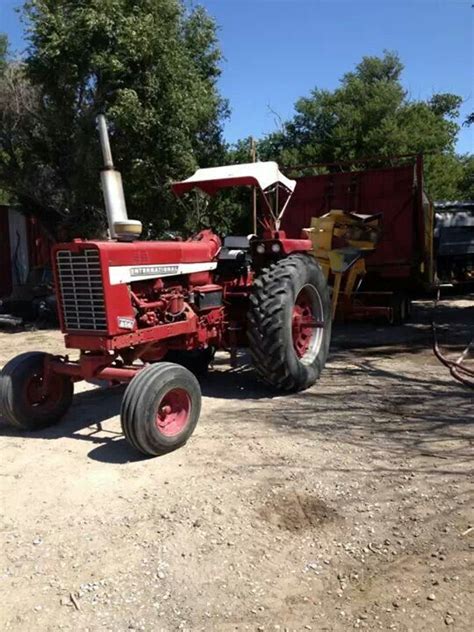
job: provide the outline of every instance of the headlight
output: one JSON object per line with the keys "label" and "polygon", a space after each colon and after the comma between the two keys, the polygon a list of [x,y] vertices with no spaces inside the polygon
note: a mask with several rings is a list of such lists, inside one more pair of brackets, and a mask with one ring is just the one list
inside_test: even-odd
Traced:
{"label": "headlight", "polygon": [[277,253],[280,252],[281,248],[280,244],[276,243],[274,243],[273,245],[272,243],[271,249],[273,253]]}
{"label": "headlight", "polygon": [[256,248],[257,253],[262,254],[266,253],[265,252],[265,246],[263,244],[259,244]]}

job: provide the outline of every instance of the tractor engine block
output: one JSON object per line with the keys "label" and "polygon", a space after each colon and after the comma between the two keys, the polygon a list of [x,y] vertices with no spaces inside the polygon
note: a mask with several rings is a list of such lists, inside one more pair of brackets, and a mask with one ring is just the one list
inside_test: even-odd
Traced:
{"label": "tractor engine block", "polygon": [[183,320],[186,316],[185,314],[186,302],[189,292],[181,285],[167,285],[160,279],[148,283],[144,282],[131,285],[130,293],[133,306],[136,312],[137,323],[139,327],[146,327]]}
{"label": "tractor engine block", "polygon": [[68,244],[59,244],[54,248],[53,259],[61,327],[66,336],[66,346],[90,351],[111,350],[128,347],[150,346],[153,342],[172,347],[179,344],[185,347],[206,346],[209,337],[220,339],[224,316],[222,287],[213,283],[217,264],[216,256],[220,248],[220,239],[207,229],[189,241],[149,242],[90,242],[78,240]]}

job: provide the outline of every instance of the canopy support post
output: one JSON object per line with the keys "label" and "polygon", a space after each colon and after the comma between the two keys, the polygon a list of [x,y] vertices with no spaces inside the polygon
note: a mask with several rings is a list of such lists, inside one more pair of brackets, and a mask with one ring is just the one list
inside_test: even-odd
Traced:
{"label": "canopy support post", "polygon": [[[252,214],[252,218],[253,234],[257,234],[257,192],[255,184],[252,188],[252,207],[253,211]],[[252,162],[255,163],[256,161],[256,144],[255,139],[251,136],[251,154]]]}

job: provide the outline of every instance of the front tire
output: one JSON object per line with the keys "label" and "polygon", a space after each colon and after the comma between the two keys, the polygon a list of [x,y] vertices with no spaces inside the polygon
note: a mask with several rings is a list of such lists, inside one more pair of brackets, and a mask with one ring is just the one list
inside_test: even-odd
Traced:
{"label": "front tire", "polygon": [[184,445],[194,431],[199,418],[201,406],[201,391],[196,377],[187,369],[174,363],[160,362],[144,368],[131,380],[125,392],[121,407],[121,422],[123,433],[130,444],[144,454],[154,456],[160,455],[176,449]]}
{"label": "front tire", "polygon": [[249,348],[256,370],[266,383],[283,392],[293,392],[303,390],[315,383],[325,365],[328,354],[331,334],[331,311],[329,291],[321,268],[312,257],[302,254],[295,254],[279,261],[263,271],[255,281],[248,318],[248,330]]}
{"label": "front tire", "polygon": [[26,430],[36,430],[58,423],[70,407],[73,396],[73,382],[67,375],[53,374],[50,379],[48,392],[43,392],[44,370],[45,359],[51,355],[41,352],[28,352],[19,355],[7,363],[0,374],[0,411],[9,423],[14,426]]}

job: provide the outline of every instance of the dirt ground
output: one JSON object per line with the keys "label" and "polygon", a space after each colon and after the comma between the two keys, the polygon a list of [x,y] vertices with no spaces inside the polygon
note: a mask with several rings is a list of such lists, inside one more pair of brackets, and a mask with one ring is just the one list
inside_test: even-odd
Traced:
{"label": "dirt ground", "polygon": [[[118,414],[123,388],[108,389],[79,384],[74,405],[60,425],[42,432],[22,434],[1,423],[0,623],[2,630],[282,630],[445,630],[471,630],[474,619],[473,579],[474,521],[472,488],[473,391],[455,382],[430,352],[429,303],[417,302],[411,324],[392,328],[382,324],[341,325],[335,333],[331,357],[320,383],[305,393],[277,398],[260,386],[242,356],[238,369],[230,370],[223,354],[202,384],[204,396],[201,420],[187,447],[160,458],[145,459],[128,446],[121,434]],[[443,328],[442,340],[454,348],[473,335],[474,297],[446,301],[437,317]],[[62,351],[59,332],[0,333],[0,364],[24,350]]]}

